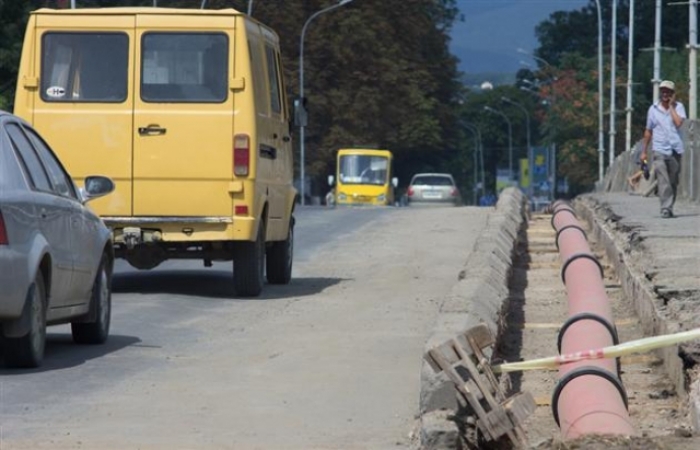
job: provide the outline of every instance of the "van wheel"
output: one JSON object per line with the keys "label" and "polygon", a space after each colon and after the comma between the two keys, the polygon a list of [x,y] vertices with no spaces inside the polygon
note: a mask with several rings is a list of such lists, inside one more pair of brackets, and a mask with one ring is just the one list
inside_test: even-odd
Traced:
{"label": "van wheel", "polygon": [[267,278],[268,282],[272,284],[288,284],[291,278],[293,259],[294,229],[294,218],[291,216],[287,238],[283,241],[274,242],[268,249],[266,262]]}
{"label": "van wheel", "polygon": [[103,255],[93,286],[91,299],[90,310],[91,322],[75,322],[71,323],[72,336],[75,343],[82,344],[102,344],[107,340],[110,328],[111,312],[111,289],[109,263],[106,255]]}
{"label": "van wheel", "polygon": [[233,269],[234,287],[237,295],[245,297],[259,296],[262,290],[264,278],[265,260],[265,242],[264,223],[259,224],[256,241],[252,242],[239,242],[234,253]]}
{"label": "van wheel", "polygon": [[47,295],[42,273],[38,271],[35,280],[29,291],[23,314],[22,320],[28,320],[29,330],[27,334],[18,338],[4,338],[4,356],[6,365],[10,367],[23,368],[34,368],[39,366],[43,359],[46,336],[46,309]]}

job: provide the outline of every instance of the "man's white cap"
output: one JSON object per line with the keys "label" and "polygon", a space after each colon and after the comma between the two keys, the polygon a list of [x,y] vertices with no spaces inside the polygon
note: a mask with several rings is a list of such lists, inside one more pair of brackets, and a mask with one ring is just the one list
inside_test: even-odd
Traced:
{"label": "man's white cap", "polygon": [[661,82],[659,88],[666,88],[675,91],[675,84],[673,81],[667,80],[665,80]]}

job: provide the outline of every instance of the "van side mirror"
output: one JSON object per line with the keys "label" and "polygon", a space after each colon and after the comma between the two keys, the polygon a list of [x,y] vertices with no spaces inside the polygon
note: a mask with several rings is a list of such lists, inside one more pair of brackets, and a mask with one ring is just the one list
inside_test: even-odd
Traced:
{"label": "van side mirror", "polygon": [[333,186],[334,182],[334,177],[333,175],[329,175],[328,178],[328,184],[329,186]]}
{"label": "van side mirror", "polygon": [[391,181],[394,188],[395,188],[399,185],[398,184],[399,181],[397,177],[393,177]]}
{"label": "van side mirror", "polygon": [[302,127],[306,127],[308,122],[308,116],[306,106],[307,104],[306,97],[302,98],[298,98],[294,100],[294,122],[295,126]]}

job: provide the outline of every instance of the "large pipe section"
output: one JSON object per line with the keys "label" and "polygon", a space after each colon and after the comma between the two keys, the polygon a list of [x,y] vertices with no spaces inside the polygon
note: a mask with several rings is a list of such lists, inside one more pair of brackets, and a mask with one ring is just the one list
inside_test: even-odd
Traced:
{"label": "large pipe section", "polygon": [[[562,264],[561,276],[566,288],[568,303],[568,318],[560,329],[558,342],[560,354],[568,354],[611,346],[619,343],[609,300],[605,291],[603,268],[590,250],[585,232],[579,223],[574,210],[565,202],[559,200],[552,204],[552,216],[551,223],[556,232],[556,242]],[[627,408],[627,396],[619,375],[619,361],[612,359],[599,359],[561,364],[559,371],[559,380],[553,394],[552,407],[554,417],[561,430],[562,437],[566,440],[592,434],[635,435]]]}

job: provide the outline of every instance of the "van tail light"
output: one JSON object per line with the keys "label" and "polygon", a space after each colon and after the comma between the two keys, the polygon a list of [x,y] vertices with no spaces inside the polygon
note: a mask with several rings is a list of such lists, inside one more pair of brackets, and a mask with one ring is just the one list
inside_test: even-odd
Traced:
{"label": "van tail light", "polygon": [[250,166],[250,139],[248,135],[244,134],[239,134],[234,136],[233,163],[233,172],[235,176],[246,176],[249,174]]}
{"label": "van tail light", "polygon": [[451,196],[454,197],[456,197],[458,192],[459,191],[455,188],[453,188],[451,192]]}
{"label": "van tail light", "polygon": [[407,191],[407,194],[409,197],[414,195],[414,191],[412,187],[409,187]]}
{"label": "van tail light", "polygon": [[1,211],[0,214],[0,245],[8,245],[9,243],[7,235],[7,231],[6,229],[4,220]]}

